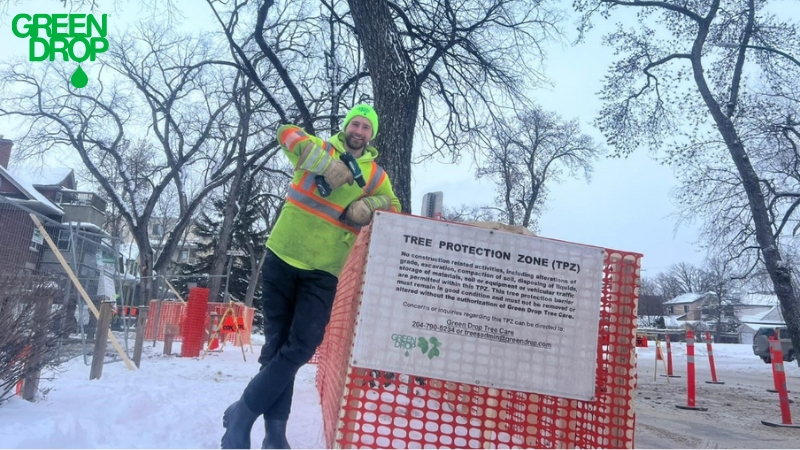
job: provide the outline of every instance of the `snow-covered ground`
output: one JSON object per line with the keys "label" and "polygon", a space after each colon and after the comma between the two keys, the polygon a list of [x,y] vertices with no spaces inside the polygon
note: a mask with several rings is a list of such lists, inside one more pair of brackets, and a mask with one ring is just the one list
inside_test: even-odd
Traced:
{"label": "snow-covered ground", "polygon": [[[203,360],[161,355],[161,343],[156,346],[146,343],[141,370],[128,371],[123,363],[106,364],[101,380],[88,381],[89,368],[77,357],[50,380],[42,380],[40,398],[31,404],[16,397],[0,407],[0,448],[218,448],[222,432],[221,415],[226,406],[238,398],[243,388],[257,369],[258,337],[254,337],[254,355],[247,349],[247,362],[243,361],[240,349],[228,346],[223,353],[211,353]],[[655,354],[652,342],[650,347],[638,349],[638,387],[634,403],[637,416],[636,448],[796,448],[800,442],[800,430],[770,428],[760,424],[760,420],[781,420],[776,394],[765,392],[772,384],[771,367],[753,355],[749,345],[714,345],[714,352],[718,377],[725,385],[704,384],[710,377],[705,345],[697,345],[697,405],[710,408],[706,413],[675,409],[675,404],[686,404],[685,343],[672,345],[674,372],[683,378],[654,377]],[[324,448],[319,400],[314,383],[316,366],[309,365],[300,370],[295,387],[295,400],[287,434],[290,444],[296,448]],[[790,392],[800,392],[800,369],[792,362],[785,365]],[[264,434],[258,422],[253,433],[252,446],[257,449]],[[794,403],[792,407],[798,422],[800,410]],[[665,371],[659,362],[659,375]]]}
{"label": "snow-covered ground", "polygon": [[[0,407],[0,448],[219,448],[222,432],[221,417],[225,408],[239,397],[244,387],[258,369],[257,356],[264,337],[254,336],[254,354],[246,347],[247,362],[243,361],[241,350],[228,345],[222,353],[211,353],[202,360],[162,355],[162,343],[146,343],[140,370],[129,371],[122,362],[106,364],[101,379],[89,381],[89,369],[80,357],[72,360],[53,380],[42,380],[40,397],[34,404],[15,397]],[[308,364],[300,370],[296,382],[293,412],[287,431],[288,440],[294,448],[324,448],[321,412],[318,395],[314,383],[316,367]],[[264,435],[263,421],[258,421],[252,436],[252,447],[259,448]],[[172,346],[179,353],[181,344],[177,343]]]}

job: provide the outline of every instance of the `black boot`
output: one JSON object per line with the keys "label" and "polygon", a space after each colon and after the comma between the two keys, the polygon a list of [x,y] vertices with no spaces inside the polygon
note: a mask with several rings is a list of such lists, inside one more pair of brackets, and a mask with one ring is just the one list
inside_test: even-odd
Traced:
{"label": "black boot", "polygon": [[287,420],[273,419],[265,419],[265,437],[262,443],[262,449],[289,449],[291,448],[286,438],[286,432]]}
{"label": "black boot", "polygon": [[250,449],[250,435],[253,424],[260,414],[251,411],[242,397],[226,409],[223,415],[223,426],[226,430],[221,440],[221,449]]}

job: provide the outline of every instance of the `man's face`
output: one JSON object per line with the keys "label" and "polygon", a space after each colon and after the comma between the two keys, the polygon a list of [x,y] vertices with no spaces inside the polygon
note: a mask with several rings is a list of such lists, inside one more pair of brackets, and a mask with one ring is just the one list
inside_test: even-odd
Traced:
{"label": "man's face", "polygon": [[371,139],[373,131],[371,123],[369,120],[362,116],[355,116],[348,124],[345,130],[345,135],[347,146],[354,150],[360,150],[364,148]]}

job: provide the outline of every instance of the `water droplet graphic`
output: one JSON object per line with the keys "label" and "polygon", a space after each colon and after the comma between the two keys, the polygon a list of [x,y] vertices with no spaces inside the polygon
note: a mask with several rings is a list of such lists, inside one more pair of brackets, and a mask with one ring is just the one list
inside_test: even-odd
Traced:
{"label": "water droplet graphic", "polygon": [[74,87],[79,89],[85,87],[88,83],[88,77],[81,67],[79,65],[72,75],[70,79],[71,83]]}

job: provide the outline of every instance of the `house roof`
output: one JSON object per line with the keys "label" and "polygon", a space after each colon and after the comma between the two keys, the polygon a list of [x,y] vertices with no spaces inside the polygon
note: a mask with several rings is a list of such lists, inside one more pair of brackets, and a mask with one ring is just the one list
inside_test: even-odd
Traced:
{"label": "house roof", "polygon": [[684,326],[685,321],[679,319],[685,315],[664,315],[665,326],[668,328],[680,328]]}
{"label": "house roof", "polygon": [[40,205],[48,213],[63,215],[63,210],[40,193],[27,178],[18,176],[10,172],[0,165],[0,176],[6,179],[20,191],[26,198],[21,203],[31,202]]}
{"label": "house roof", "polygon": [[741,304],[751,306],[775,306],[779,304],[779,301],[776,294],[769,294],[749,293],[741,296]]}
{"label": "house roof", "polygon": [[684,304],[693,303],[705,297],[708,293],[687,293],[678,296],[665,302],[663,303],[667,305]]}
{"label": "house roof", "polygon": [[70,187],[76,187],[74,172],[72,169],[64,168],[49,168],[23,167],[15,166],[9,170],[15,177],[24,179],[34,186],[62,186],[66,181]]}
{"label": "house roof", "polygon": [[762,306],[757,306],[755,307],[747,307],[739,309],[736,312],[737,319],[741,322],[752,322],[759,321],[771,312],[776,307]]}
{"label": "house roof", "polygon": [[113,237],[104,230],[99,226],[95,224],[87,222],[77,222],[73,221],[68,223],[71,227],[95,233],[107,237]]}

